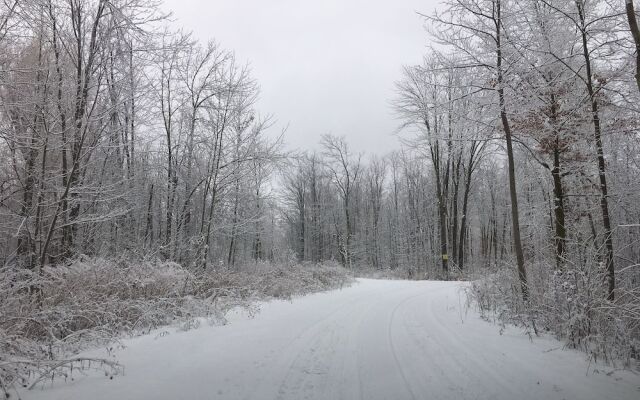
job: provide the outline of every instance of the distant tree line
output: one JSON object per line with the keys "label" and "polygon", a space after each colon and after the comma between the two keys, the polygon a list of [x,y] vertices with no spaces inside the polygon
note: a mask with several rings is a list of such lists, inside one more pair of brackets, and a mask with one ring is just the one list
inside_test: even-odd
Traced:
{"label": "distant tree line", "polygon": [[506,263],[515,266],[522,296],[526,299],[529,289],[557,274],[579,271],[602,277],[604,296],[613,301],[618,285],[635,290],[639,283],[640,243],[639,89],[636,83],[637,53],[637,25],[632,2],[577,1],[448,0],[437,14],[424,16],[432,39],[440,44],[425,55],[422,65],[406,66],[393,101],[403,141],[402,149],[382,156],[367,157],[350,148],[345,138],[326,136],[322,139],[322,151],[302,154],[292,162],[284,180],[285,213],[290,246],[302,260],[338,259],[346,266],[404,270],[411,276],[447,277],[460,272],[487,273]]}

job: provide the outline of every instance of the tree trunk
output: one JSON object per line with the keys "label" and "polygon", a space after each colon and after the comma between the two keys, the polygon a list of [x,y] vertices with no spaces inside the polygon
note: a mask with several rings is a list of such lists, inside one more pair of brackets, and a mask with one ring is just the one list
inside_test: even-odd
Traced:
{"label": "tree trunk", "polygon": [[448,279],[449,274],[448,261],[447,235],[446,222],[446,205],[444,200],[442,194],[438,194],[438,201],[439,231],[440,242],[441,260],[442,273],[444,274],[444,280]]}
{"label": "tree trunk", "polygon": [[305,253],[305,237],[306,233],[305,214],[304,191],[299,194],[298,202],[299,201],[298,207],[300,227],[299,226],[300,231],[298,240],[299,252],[299,257],[301,261],[306,260]]}
{"label": "tree trunk", "polygon": [[320,226],[319,219],[320,207],[318,195],[317,180],[315,161],[315,154],[311,160],[311,172],[310,170],[311,178],[310,186],[311,202],[311,236],[312,234],[311,243],[311,257],[314,262],[319,262],[322,257],[322,230]]}
{"label": "tree trunk", "polygon": [[607,293],[607,297],[610,301],[614,301],[615,279],[614,254],[612,233],[608,202],[608,191],[606,175],[606,165],[603,147],[601,126],[599,114],[599,106],[596,95],[592,77],[592,69],[586,29],[585,15],[583,5],[577,0],[576,3],[581,24],[581,30],[583,53],[585,62],[586,84],[591,105],[592,117],[592,121],[594,128],[594,136],[596,148],[601,196],[600,205],[602,214],[606,252],[605,260],[608,288]]}
{"label": "tree trunk", "polygon": [[518,202],[515,175],[515,165],[512,140],[512,135],[506,110],[504,90],[503,66],[502,65],[503,60],[501,44],[502,35],[501,0],[496,1],[496,42],[497,80],[501,122],[505,136],[508,162],[508,172],[509,188],[511,204],[512,230],[514,249],[516,256],[518,275],[521,287],[523,300],[528,301],[528,287],[526,271],[524,263],[524,257],[520,232]]}
{"label": "tree trunk", "polygon": [[237,231],[238,217],[239,195],[239,178],[236,178],[235,182],[234,195],[234,202],[232,226],[229,249],[227,260],[227,264],[230,266],[235,266],[236,242]]}
{"label": "tree trunk", "polygon": [[345,246],[344,250],[346,267],[350,270],[352,268],[351,251],[351,245],[352,227],[349,208],[350,206],[349,195],[345,195],[344,208],[345,217],[346,221],[346,231]]}
{"label": "tree trunk", "polygon": [[149,198],[147,208],[146,222],[144,238],[145,244],[148,240],[151,246],[153,243],[153,217],[152,213],[153,201],[154,187],[153,182],[150,187],[149,194]]}
{"label": "tree trunk", "polygon": [[636,55],[636,72],[635,77],[639,92],[640,90],[640,32],[634,8],[633,0],[626,0],[626,12],[628,21],[630,28],[631,33],[635,43]]}
{"label": "tree trunk", "polygon": [[559,151],[556,146],[554,153],[554,163],[552,173],[553,178],[554,210],[555,242],[556,249],[555,253],[556,259],[556,265],[558,270],[563,270],[562,266],[564,263],[564,257],[566,238],[565,216],[564,203],[564,190],[562,184],[559,157]]}
{"label": "tree trunk", "polygon": [[465,182],[465,186],[463,196],[462,214],[460,226],[460,237],[458,245],[458,266],[460,270],[464,270],[464,259],[465,237],[467,228],[466,224],[467,220],[467,216],[468,202],[470,191],[471,183],[472,165],[470,165],[466,175]]}
{"label": "tree trunk", "polygon": [[451,229],[450,235],[451,239],[452,257],[455,266],[459,268],[458,241],[458,229],[459,211],[458,202],[460,181],[460,168],[462,156],[461,151],[457,159],[454,164],[453,182],[454,188],[452,198],[452,210],[450,219]]}

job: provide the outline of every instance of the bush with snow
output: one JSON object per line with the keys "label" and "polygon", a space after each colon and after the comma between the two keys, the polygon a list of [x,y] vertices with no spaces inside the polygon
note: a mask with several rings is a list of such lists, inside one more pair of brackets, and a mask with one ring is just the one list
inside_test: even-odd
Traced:
{"label": "bush with snow", "polygon": [[241,267],[235,270],[224,269],[193,272],[175,263],[150,261],[136,263],[114,262],[102,259],[76,261],[68,266],[48,267],[39,272],[6,267],[0,270],[0,390],[6,394],[17,385],[29,386],[38,381],[56,376],[70,376],[75,369],[100,368],[108,374],[117,374],[121,366],[111,360],[76,359],[73,355],[90,346],[111,346],[119,337],[144,333],[163,325],[176,324],[185,329],[196,327],[200,318],[207,318],[213,323],[225,323],[225,313],[235,306],[250,306],[255,299],[284,298],[344,286],[351,281],[345,269],[333,264],[277,265],[261,263]]}
{"label": "bush with snow", "polygon": [[[567,342],[567,346],[585,351],[593,360],[600,360],[613,364],[621,363],[626,367],[636,368],[640,359],[640,287],[637,283],[637,276],[625,276],[631,270],[619,272],[619,284],[615,301],[608,301],[603,286],[605,272],[603,267],[595,262],[578,265],[567,263],[566,267],[551,274],[546,273],[530,274],[528,302],[524,303],[519,289],[520,285],[515,268],[505,265],[492,275],[473,281],[468,290],[469,300],[476,305],[485,318],[504,324],[514,324],[523,328],[530,334],[550,333]],[[536,266],[542,271],[547,270],[547,266]]]}

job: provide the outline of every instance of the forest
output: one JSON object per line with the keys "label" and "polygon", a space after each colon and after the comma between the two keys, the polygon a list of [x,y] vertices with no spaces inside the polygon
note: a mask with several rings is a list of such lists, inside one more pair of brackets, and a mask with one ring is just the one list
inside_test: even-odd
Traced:
{"label": "forest", "polygon": [[68,354],[122,335],[207,315],[258,296],[282,297],[340,286],[357,277],[472,281],[467,294],[485,316],[525,328],[531,334],[550,333],[597,358],[629,365],[640,358],[640,38],[633,0],[444,0],[436,12],[416,15],[431,43],[420,65],[400,65],[389,107],[397,119],[398,151],[364,154],[348,140],[349,132],[331,132],[318,137],[317,150],[292,150],[286,146],[288,131],[275,128],[277,118],[257,108],[261,89],[249,66],[217,41],[202,42],[176,25],[155,0],[3,0],[0,4],[0,392],[72,366]]}

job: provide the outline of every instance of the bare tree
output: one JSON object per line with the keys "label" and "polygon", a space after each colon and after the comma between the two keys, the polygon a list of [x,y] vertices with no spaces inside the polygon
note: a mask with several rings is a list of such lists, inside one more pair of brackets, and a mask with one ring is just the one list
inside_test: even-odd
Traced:
{"label": "bare tree", "polygon": [[[441,15],[426,18],[441,28],[438,38],[460,53],[464,57],[456,62],[462,68],[482,70],[490,75],[485,77],[487,82],[476,85],[482,89],[489,89],[494,91],[498,100],[497,109],[505,140],[508,166],[508,184],[510,193],[512,234],[518,273],[523,299],[527,300],[528,294],[527,277],[520,228],[520,217],[515,172],[515,159],[513,145],[513,134],[509,118],[507,103],[505,70],[512,61],[508,52],[507,34],[505,30],[509,23],[504,7],[508,2],[501,0],[451,0],[446,3],[446,11]],[[464,39],[471,35],[472,40]]]}
{"label": "bare tree", "polygon": [[344,239],[339,240],[342,262],[347,268],[352,268],[352,253],[353,223],[351,211],[354,188],[358,181],[361,170],[361,155],[353,155],[345,139],[330,135],[323,135],[322,142],[327,160],[327,166],[333,177],[333,181],[338,189],[343,205],[344,227],[345,225]]}

